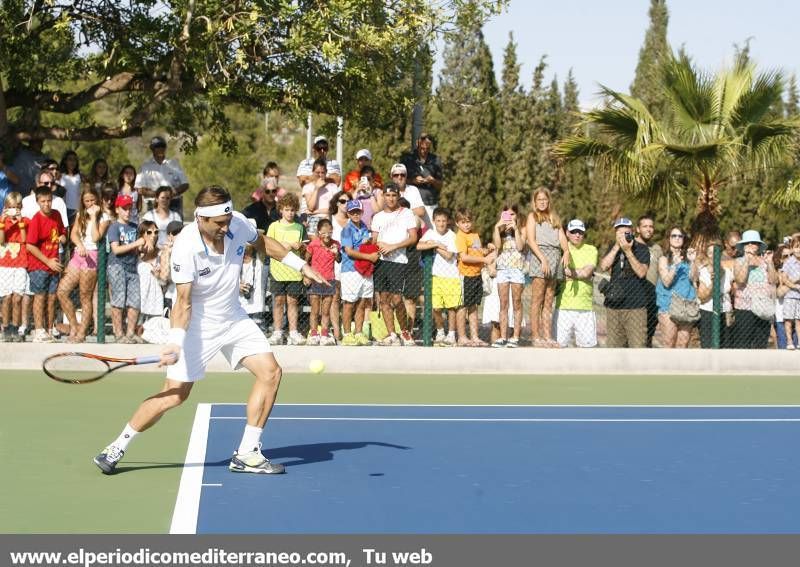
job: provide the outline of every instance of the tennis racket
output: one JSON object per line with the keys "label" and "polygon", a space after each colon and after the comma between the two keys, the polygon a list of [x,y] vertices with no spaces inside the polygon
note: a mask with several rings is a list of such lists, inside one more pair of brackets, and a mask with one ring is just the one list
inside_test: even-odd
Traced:
{"label": "tennis racket", "polygon": [[160,355],[155,355],[132,358],[117,358],[88,353],[76,352],[64,352],[51,355],[44,359],[42,366],[44,373],[50,378],[59,382],[73,384],[84,384],[98,381],[114,371],[133,365],[151,364],[160,362]]}

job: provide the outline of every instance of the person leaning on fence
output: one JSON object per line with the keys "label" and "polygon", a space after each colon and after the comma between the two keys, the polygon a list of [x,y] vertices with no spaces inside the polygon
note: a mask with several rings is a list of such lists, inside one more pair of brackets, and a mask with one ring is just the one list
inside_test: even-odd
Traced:
{"label": "person leaning on fence", "polygon": [[[339,191],[332,197],[329,212],[332,225],[332,239],[341,243],[341,235],[344,228],[348,224],[349,220],[347,214],[347,204],[353,199],[352,195],[344,191]],[[338,342],[342,341],[340,313],[341,309],[341,261],[336,261],[334,268],[335,287],[333,298],[331,302],[330,317],[333,330],[334,339]]]}
{"label": "person leaning on fence", "polygon": [[[722,245],[720,240],[716,239],[710,240],[703,238],[698,238],[695,243],[697,254],[694,264],[694,271],[696,275],[696,285],[700,316],[698,324],[701,348],[708,349],[712,348],[713,302],[713,291],[714,269],[713,261],[714,247]],[[726,262],[721,263],[722,272],[720,278],[720,296],[721,314],[719,327],[720,333],[719,347],[725,349],[731,346],[731,328],[729,322],[732,311],[731,295],[733,282],[733,268]]]}
{"label": "person leaning on fence", "polygon": [[[343,336],[341,344],[345,346],[365,346],[370,343],[363,331],[366,308],[371,306],[374,293],[373,276],[374,266],[379,258],[377,247],[371,240],[372,236],[368,227],[361,221],[362,209],[362,201],[352,198],[346,205],[349,222],[341,231],[340,241],[343,252],[341,256],[341,287]],[[355,335],[351,329],[351,324],[355,316]]]}
{"label": "person leaning on fence", "polygon": [[656,287],[656,296],[659,314],[661,348],[687,348],[695,321],[688,321],[686,309],[681,310],[680,306],[696,300],[696,291],[693,284],[692,266],[696,258],[696,250],[688,246],[688,240],[684,231],[679,226],[672,226],[668,232],[667,241],[664,245],[665,253],[658,261],[659,278]]}
{"label": "person leaning on fence", "polygon": [[658,324],[658,308],[656,302],[656,294],[655,290],[659,275],[658,273],[659,259],[663,254],[662,246],[654,240],[655,227],[655,222],[653,216],[648,213],[639,217],[636,228],[636,241],[647,246],[650,253],[650,262],[646,278],[645,288],[647,292],[647,341],[646,345],[648,348],[652,347],[652,340]]}
{"label": "person leaning on fence", "polygon": [[574,336],[575,346],[583,348],[589,348],[597,346],[596,319],[593,307],[593,278],[598,259],[598,251],[596,247],[585,243],[586,226],[581,219],[572,219],[567,226],[567,237],[569,241],[570,259],[569,263],[565,268],[565,280],[560,287],[556,300],[556,336],[560,347],[568,347]]}
{"label": "person leaning on fence", "polygon": [[[520,224],[516,205],[505,205],[499,215],[499,219],[494,228],[492,237],[494,246],[498,253],[496,260],[496,278],[499,300],[499,337],[492,342],[492,347],[497,348],[507,347],[514,348],[518,347],[522,328],[522,294],[525,281],[524,267],[525,261],[522,252],[525,247],[525,233]],[[509,304],[513,310],[513,336],[508,338],[509,318]]]}
{"label": "person leaning on fence", "polygon": [[[107,276],[110,290],[111,315],[113,332],[118,343],[129,344],[142,342],[136,333],[136,328],[140,311],[140,285],[137,269],[139,253],[147,246],[154,245],[155,239],[152,244],[138,234],[138,226],[129,222],[132,199],[129,195],[118,195],[115,201],[117,219],[109,227],[107,237],[111,251],[108,258]],[[123,313],[125,317],[126,326],[123,322]]]}
{"label": "person leaning on fence", "polygon": [[329,283],[326,285],[312,282],[308,290],[308,296],[311,310],[310,317],[310,330],[307,344],[326,346],[335,345],[336,341],[330,333],[330,317],[331,303],[335,293],[335,263],[341,260],[340,243],[332,240],[332,225],[329,219],[321,219],[318,224],[317,238],[312,240],[306,248],[306,261]]}
{"label": "person leaning on fence", "polygon": [[[75,221],[70,231],[70,239],[74,246],[73,252],[57,290],[58,299],[62,309],[69,322],[69,334],[66,342],[77,343],[84,341],[93,317],[93,300],[97,279],[98,244],[104,237],[111,221],[103,217],[100,205],[100,195],[90,184],[84,184],[80,197]],[[81,312],[81,320],[79,324],[71,296],[76,285],[79,289]]]}
{"label": "person leaning on fence", "polygon": [[[457,320],[458,346],[489,346],[479,338],[478,316],[477,312],[483,298],[483,284],[481,274],[482,268],[495,261],[497,254],[493,244],[489,244],[485,249],[482,245],[479,234],[473,231],[473,216],[470,210],[465,208],[459,208],[455,214],[455,219],[458,230],[456,234],[456,246],[458,253],[458,266],[462,281],[462,303],[457,312]],[[469,336],[467,329],[469,326]]]}
{"label": "person leaning on fence", "polygon": [[140,295],[140,306],[139,327],[151,318],[163,316],[164,306],[163,286],[167,281],[162,279],[159,250],[156,245],[159,232],[154,222],[144,220],[138,227],[138,236],[146,240],[146,246],[142,249],[137,266],[137,272],[139,277]]}
{"label": "person leaning on fence", "polygon": [[605,296],[604,305],[606,309],[607,347],[642,348],[646,346],[647,324],[646,306],[648,301],[644,284],[650,260],[648,247],[634,240],[631,220],[623,217],[614,221],[615,241],[600,261],[600,271],[610,271],[611,278],[601,290]]}
{"label": "person leaning on fence", "polygon": [[793,237],[788,248],[790,254],[783,261],[779,274],[781,283],[786,289],[783,299],[782,311],[785,336],[787,337],[786,350],[793,350],[797,349],[794,338],[800,331],[800,237]]}
{"label": "person leaning on fence", "polygon": [[[286,312],[289,328],[287,344],[292,345],[305,345],[305,339],[298,330],[299,298],[303,296],[304,290],[301,272],[279,262],[270,262],[270,289],[273,299],[273,332],[268,342],[273,345],[281,344],[283,340],[283,333],[282,328],[284,311]],[[288,193],[278,200],[278,207],[281,214],[281,219],[271,224],[266,235],[281,244],[287,252],[294,252],[302,254],[301,250],[305,236],[304,226],[294,220],[299,206],[298,196]]]}
{"label": "person leaning on fence", "polygon": [[759,232],[755,230],[748,230],[743,233],[742,238],[736,245],[737,252],[743,255],[735,260],[734,269],[735,287],[734,309],[733,348],[760,349],[767,348],[771,326],[775,313],[775,288],[779,279],[772,260],[772,252],[766,250],[766,245],[761,239]]}
{"label": "person leaning on fence", "polygon": [[534,191],[531,200],[531,210],[528,215],[526,225],[527,242],[531,252],[530,259],[530,274],[533,279],[530,313],[531,339],[534,347],[558,347],[558,343],[552,339],[552,320],[557,283],[564,278],[563,267],[569,263],[569,253],[568,242],[561,226],[561,222],[553,207],[550,190],[545,187],[540,187]]}
{"label": "person leaning on fence", "polygon": [[[449,227],[451,219],[449,210],[438,206],[433,212],[434,228],[425,232],[416,246],[419,251],[434,250],[434,257],[432,267],[432,305],[436,334],[434,340],[434,346],[454,346],[456,342],[456,312],[461,303],[461,282],[458,267],[457,251],[455,239],[455,234]],[[447,334],[445,334],[445,312],[447,316]]]}
{"label": "person leaning on fence", "polygon": [[55,318],[56,292],[63,266],[59,259],[59,247],[66,243],[66,229],[63,224],[61,215],[52,208],[53,195],[50,186],[38,186],[35,191],[35,196],[40,209],[30,221],[27,233],[27,250],[30,290],[34,296],[33,309],[35,330],[33,341],[38,343],[51,342],[55,339],[46,331],[54,326]]}
{"label": "person leaning on fence", "polygon": [[27,257],[26,241],[29,221],[21,215],[21,205],[22,197],[19,192],[11,191],[5,195],[2,213],[0,217],[0,295],[2,302],[3,342],[22,342],[23,338],[17,333],[21,322],[22,298],[28,286]]}
{"label": "person leaning on fence", "polygon": [[[380,259],[375,266],[374,279],[375,290],[379,295],[380,307],[389,335],[379,343],[384,346],[414,346],[403,297],[408,261],[407,248],[416,244],[418,237],[417,218],[410,209],[401,206],[399,192],[396,186],[388,185],[384,191],[384,209],[373,217],[371,227],[372,235],[380,253]],[[395,316],[399,325],[399,330],[395,325]]]}

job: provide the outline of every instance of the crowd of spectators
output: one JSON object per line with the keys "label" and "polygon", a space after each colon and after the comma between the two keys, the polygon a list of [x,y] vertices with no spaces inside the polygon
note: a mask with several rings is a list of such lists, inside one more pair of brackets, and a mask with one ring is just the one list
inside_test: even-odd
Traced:
{"label": "crowd of spectators", "polygon": [[[353,168],[343,175],[342,164],[328,158],[329,142],[323,135],[314,138],[313,157],[302,161],[295,170],[299,191],[284,187],[278,163],[266,163],[260,182],[242,212],[259,230],[301,256],[330,281],[328,287],[304,281],[300,273],[277,262],[269,262],[257,246],[245,250],[240,285],[240,302],[269,336],[270,344],[410,346],[421,338],[417,311],[423,300],[422,255],[432,255],[433,344],[440,346],[515,348],[525,343],[539,348],[596,347],[600,336],[606,347],[712,347],[715,298],[721,313],[718,338],[722,348],[766,348],[772,337],[777,348],[797,349],[797,323],[800,318],[800,234],[787,237],[773,252],[755,230],[729,233],[724,240],[686,233],[680,226],[670,226],[659,245],[653,216],[609,222],[614,242],[602,253],[586,240],[587,227],[581,218],[561,219],[548,187],[535,188],[528,203],[507,203],[498,208],[490,239],[484,243],[473,224],[474,212],[460,206],[450,211],[438,203],[445,176],[430,135],[423,133],[416,139],[415,150],[398,158],[385,179],[374,168],[370,149],[358,149]],[[37,140],[7,156],[0,149],[0,292],[4,341],[84,341],[106,322],[98,320],[98,257],[105,251],[111,326],[116,343],[145,343],[147,322],[165,321],[175,289],[170,280],[170,250],[185,221],[182,196],[189,188],[188,178],[177,161],[167,157],[167,141],[157,135],[148,144],[153,155],[138,168],[123,164],[115,178],[106,160],[98,157],[85,173],[74,150],[65,152],[60,163],[46,156]],[[713,256],[715,247],[723,249],[716,298]],[[605,315],[599,333],[598,313]]]}

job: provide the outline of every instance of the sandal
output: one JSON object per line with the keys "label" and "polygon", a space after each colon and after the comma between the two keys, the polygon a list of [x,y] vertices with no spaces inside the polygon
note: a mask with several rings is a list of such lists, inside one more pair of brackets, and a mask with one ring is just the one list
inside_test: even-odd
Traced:
{"label": "sandal", "polygon": [[537,348],[546,348],[547,346],[547,342],[546,340],[537,338],[532,340],[532,346],[533,346]]}
{"label": "sandal", "polygon": [[485,347],[490,346],[485,342],[478,338],[477,339],[473,339],[471,342],[471,346],[480,347]]}
{"label": "sandal", "polygon": [[470,347],[474,345],[468,340],[458,340],[455,345],[455,346],[460,347]]}
{"label": "sandal", "polygon": [[556,348],[554,349],[560,348],[560,344],[556,341],[552,339],[545,339],[546,347],[547,348]]}

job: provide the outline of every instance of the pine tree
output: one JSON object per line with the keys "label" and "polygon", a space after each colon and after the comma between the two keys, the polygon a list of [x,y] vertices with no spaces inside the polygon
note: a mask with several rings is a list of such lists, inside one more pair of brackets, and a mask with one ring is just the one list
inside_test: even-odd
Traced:
{"label": "pine tree", "polygon": [[662,59],[670,50],[667,38],[668,21],[669,17],[666,0],[651,0],[649,12],[650,25],[645,35],[644,43],[640,51],[634,80],[631,86],[631,95],[643,101],[650,112],[657,119],[661,119],[667,116],[669,111],[669,104],[659,86],[659,78]]}
{"label": "pine tree", "polygon": [[526,96],[519,77],[520,65],[517,59],[516,49],[517,45],[510,32],[509,42],[505,48],[502,77],[502,85],[500,98],[502,110],[501,134],[504,165],[500,172],[502,195],[501,199],[504,203],[515,204],[520,204],[520,188],[525,186],[528,175],[528,162],[523,152],[524,141],[529,134],[529,126],[526,119]]}
{"label": "pine tree", "polygon": [[503,163],[502,148],[498,133],[501,117],[498,92],[491,55],[480,27],[474,25],[469,27],[460,27],[449,39],[445,47],[444,64],[436,94],[437,113],[431,116],[432,129],[438,140],[437,153],[442,160],[445,172],[445,181],[439,203],[452,208],[466,206],[472,211],[476,230],[487,236],[497,216],[498,196],[498,169]]}

